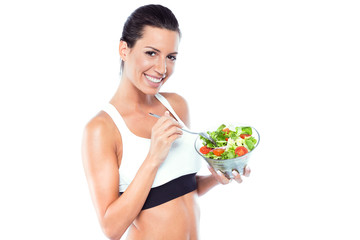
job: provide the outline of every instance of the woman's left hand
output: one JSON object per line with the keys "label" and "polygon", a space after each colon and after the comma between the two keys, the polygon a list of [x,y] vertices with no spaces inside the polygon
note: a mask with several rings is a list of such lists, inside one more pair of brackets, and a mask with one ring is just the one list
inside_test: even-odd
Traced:
{"label": "woman's left hand", "polygon": [[[232,179],[228,179],[221,171],[215,171],[212,167],[208,166],[209,170],[212,174],[213,177],[220,183],[224,185],[230,183]],[[240,174],[235,170],[233,170],[232,173],[235,177],[233,178],[237,183],[241,183],[243,181]],[[244,172],[243,176],[249,177],[251,172],[251,169],[246,165],[243,170]]]}

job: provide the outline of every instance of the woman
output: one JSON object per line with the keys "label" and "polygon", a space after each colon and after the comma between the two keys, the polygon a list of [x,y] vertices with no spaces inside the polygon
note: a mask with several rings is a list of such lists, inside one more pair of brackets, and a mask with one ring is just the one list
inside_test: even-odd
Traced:
{"label": "woman", "polygon": [[[170,10],[160,5],[146,5],[134,11],[125,23],[119,47],[119,51],[122,61],[122,75],[120,84],[109,104],[87,124],[84,132],[83,149],[83,163],[93,202],[102,228],[106,236],[111,239],[119,239],[129,227],[128,239],[198,239],[199,212],[196,200],[198,195],[203,194],[219,183],[226,184],[230,181],[222,174],[210,169],[210,176],[196,176],[201,164],[193,149],[194,135],[184,134],[181,129],[189,125],[188,108],[185,99],[174,93],[159,93],[160,88],[170,77],[174,69],[180,37],[180,32],[176,18]],[[160,119],[149,116],[150,112],[161,115]],[[250,170],[245,167],[245,176],[250,175]],[[241,178],[238,173],[235,180],[241,182]]]}

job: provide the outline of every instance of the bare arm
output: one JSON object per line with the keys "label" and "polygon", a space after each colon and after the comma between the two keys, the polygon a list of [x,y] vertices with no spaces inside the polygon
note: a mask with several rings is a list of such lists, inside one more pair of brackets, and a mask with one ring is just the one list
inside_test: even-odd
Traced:
{"label": "bare arm", "polygon": [[83,163],[91,195],[97,214],[100,223],[105,235],[111,239],[119,239],[134,220],[140,212],[150,190],[159,166],[165,158],[172,143],[181,133],[176,123],[168,115],[161,118],[155,125],[152,132],[152,137],[150,150],[146,158],[137,173],[135,177],[124,193],[119,198],[119,171],[118,158],[122,153],[122,149],[118,149],[113,127],[103,119],[97,119],[90,122],[85,129],[82,149]]}
{"label": "bare arm", "polygon": [[[195,176],[197,177],[197,181],[198,187],[197,186],[198,195],[200,196],[204,194],[214,187],[219,184],[219,183],[224,185],[229,183],[232,181],[225,177],[225,175],[220,172],[216,172],[211,167],[207,167],[211,173],[210,175],[204,176]],[[242,181],[241,175],[236,172],[238,171],[233,171],[233,175],[235,176],[234,180],[239,183],[243,182]],[[245,166],[244,171],[244,176],[248,177],[249,176],[250,176],[251,171],[249,167]]]}
{"label": "bare arm", "polygon": [[201,176],[197,175],[196,177],[197,183],[197,192],[199,196],[201,196],[220,183],[210,174],[211,175]]}

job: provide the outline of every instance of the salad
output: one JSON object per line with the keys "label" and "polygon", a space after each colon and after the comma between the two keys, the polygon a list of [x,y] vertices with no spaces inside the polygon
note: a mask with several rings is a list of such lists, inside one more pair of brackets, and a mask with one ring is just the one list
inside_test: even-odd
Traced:
{"label": "salad", "polygon": [[252,127],[237,127],[233,130],[229,129],[225,124],[223,124],[217,128],[217,130],[212,132],[208,131],[208,135],[216,142],[216,146],[207,139],[201,136],[199,137],[203,142],[203,146],[199,150],[206,158],[217,159],[230,159],[242,156],[251,151],[255,148],[257,141],[252,135]]}

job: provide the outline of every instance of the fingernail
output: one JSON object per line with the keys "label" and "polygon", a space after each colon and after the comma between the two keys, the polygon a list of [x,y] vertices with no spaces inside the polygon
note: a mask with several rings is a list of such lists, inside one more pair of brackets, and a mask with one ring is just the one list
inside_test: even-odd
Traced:
{"label": "fingernail", "polygon": [[245,176],[249,177],[247,176],[249,176],[251,171],[249,167],[247,166],[246,165],[245,172]]}
{"label": "fingernail", "polygon": [[235,170],[233,170],[232,173],[234,177],[236,177],[240,174]]}
{"label": "fingernail", "polygon": [[220,170],[218,170],[216,171],[219,176],[223,175],[222,174]]}

